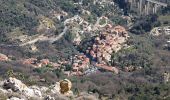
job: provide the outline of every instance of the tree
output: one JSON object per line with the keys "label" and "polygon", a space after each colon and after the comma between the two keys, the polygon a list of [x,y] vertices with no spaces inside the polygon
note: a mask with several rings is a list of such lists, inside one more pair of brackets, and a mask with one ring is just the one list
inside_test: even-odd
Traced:
{"label": "tree", "polygon": [[136,20],[135,24],[133,26],[130,30],[131,33],[137,34],[140,35],[138,34],[143,34],[149,32],[150,32],[153,27],[157,27],[161,25],[159,21],[158,20],[158,16],[156,15],[147,15],[149,16],[140,17],[137,19]]}

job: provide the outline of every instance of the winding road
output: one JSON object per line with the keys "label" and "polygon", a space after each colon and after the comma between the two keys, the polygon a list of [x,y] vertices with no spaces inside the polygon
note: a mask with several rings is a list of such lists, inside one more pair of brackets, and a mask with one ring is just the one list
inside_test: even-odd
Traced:
{"label": "winding road", "polygon": [[62,33],[61,33],[56,37],[49,38],[48,41],[51,43],[55,43],[53,42],[57,41],[62,38],[65,33],[66,33],[68,29],[65,25],[65,28],[64,28]]}
{"label": "winding road", "polygon": [[[27,42],[21,44],[18,46],[23,46],[36,43],[36,42],[41,41],[39,42],[45,41],[49,41],[47,42],[54,43],[56,41],[57,41],[63,37],[66,33],[68,29],[68,28],[69,27],[65,26],[62,33],[61,32],[58,36],[54,37],[49,37],[44,35],[44,34],[39,36],[36,38]],[[106,18],[106,23],[102,25],[99,25],[99,23],[102,18],[101,16],[100,18],[98,18],[95,25],[93,26],[95,26],[94,31],[95,29],[95,28],[99,27],[103,27],[107,25],[108,22]],[[64,23],[67,21],[66,19]]]}
{"label": "winding road", "polygon": [[98,27],[102,28],[106,26],[108,24],[108,20],[106,19],[105,18],[106,22],[106,23],[102,25],[99,24],[101,19],[103,18],[101,17],[99,18],[97,18],[97,20],[95,24],[94,23],[94,27],[93,30],[97,30]]}
{"label": "winding road", "polygon": [[29,44],[33,44],[39,41],[50,41],[48,42],[53,43],[58,40],[62,38],[65,33],[66,33],[68,29],[66,25],[65,28],[64,27],[62,34],[61,32],[58,36],[54,37],[50,37],[50,38],[46,36],[42,35],[38,36],[37,38],[27,42],[19,45],[20,46],[24,46]]}

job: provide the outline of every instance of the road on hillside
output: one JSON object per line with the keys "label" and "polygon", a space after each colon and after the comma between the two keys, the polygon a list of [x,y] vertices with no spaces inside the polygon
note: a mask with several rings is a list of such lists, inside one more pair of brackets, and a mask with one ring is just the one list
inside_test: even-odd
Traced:
{"label": "road on hillside", "polygon": [[65,29],[64,27],[63,32],[58,35],[59,36],[53,37],[49,37],[42,35],[38,36],[37,38],[27,42],[19,45],[20,46],[24,46],[29,44],[33,44],[39,41],[49,41],[51,43],[55,43],[53,42],[57,41],[62,38],[65,33],[66,33],[68,29],[65,25]]}

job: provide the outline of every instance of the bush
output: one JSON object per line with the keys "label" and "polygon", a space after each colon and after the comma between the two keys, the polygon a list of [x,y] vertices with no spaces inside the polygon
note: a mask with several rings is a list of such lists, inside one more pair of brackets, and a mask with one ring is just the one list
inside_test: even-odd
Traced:
{"label": "bush", "polygon": [[149,16],[138,17],[140,18],[136,19],[136,21],[132,28],[130,30],[131,33],[138,34],[143,34],[149,32],[150,32],[153,27],[157,27],[161,25],[161,24],[158,20],[158,16],[156,15],[147,15]]}
{"label": "bush", "polygon": [[40,74],[47,72],[50,70],[49,67],[40,67],[42,68],[38,68],[34,69],[34,71]]}
{"label": "bush", "polygon": [[58,78],[62,78],[65,77],[64,74],[61,69],[55,69],[57,70],[53,70],[53,72]]}

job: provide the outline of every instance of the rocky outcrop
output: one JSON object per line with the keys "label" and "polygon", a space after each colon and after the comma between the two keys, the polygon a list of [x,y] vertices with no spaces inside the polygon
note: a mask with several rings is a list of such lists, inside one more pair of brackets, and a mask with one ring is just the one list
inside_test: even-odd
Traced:
{"label": "rocky outcrop", "polygon": [[7,61],[8,59],[9,58],[5,55],[1,53],[0,54],[0,61]]}
{"label": "rocky outcrop", "polygon": [[27,100],[33,98],[35,98],[39,100],[57,100],[61,98],[63,99],[61,100],[68,100],[69,97],[76,98],[76,97],[71,90],[72,86],[72,84],[70,80],[66,79],[60,81],[55,83],[54,85],[48,87],[32,86],[27,86],[19,80],[15,78],[10,77],[10,78],[7,79],[3,82],[2,83],[3,88],[0,88],[0,92],[6,94],[10,94],[10,95],[7,100]]}
{"label": "rocky outcrop", "polygon": [[169,35],[170,35],[170,26],[167,26],[163,27],[156,27],[151,30],[150,34],[154,36],[158,36],[162,34]]}
{"label": "rocky outcrop", "polygon": [[23,100],[25,99],[21,99],[17,97],[12,97],[6,100]]}
{"label": "rocky outcrop", "polygon": [[81,92],[83,93],[79,93],[81,94],[76,98],[74,99],[77,100],[97,100],[99,99],[95,97],[97,96],[91,95],[87,93]]}
{"label": "rocky outcrop", "polygon": [[163,77],[164,83],[170,82],[169,81],[170,77],[170,73],[166,72],[163,73]]}
{"label": "rocky outcrop", "polygon": [[[54,85],[50,86],[50,92],[54,94],[56,93],[60,93],[60,83],[58,82],[57,81]],[[48,90],[49,90],[49,89],[48,88]]]}
{"label": "rocky outcrop", "polygon": [[45,100],[55,100],[55,98],[49,95],[48,94],[45,98]]}
{"label": "rocky outcrop", "polygon": [[6,89],[10,89],[15,92],[21,91],[19,92],[27,90],[29,88],[19,80],[15,78],[10,77],[10,78],[4,81],[3,87]]}
{"label": "rocky outcrop", "polygon": [[27,96],[28,97],[36,97],[41,98],[42,96],[42,94],[39,88],[34,86],[32,87],[28,87],[23,83],[19,80],[15,78],[10,77],[10,78],[4,81],[3,87],[8,90],[12,90],[14,92],[19,92],[23,95]]}

